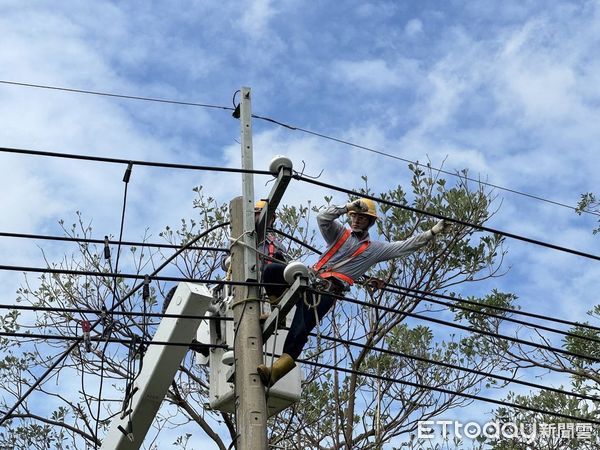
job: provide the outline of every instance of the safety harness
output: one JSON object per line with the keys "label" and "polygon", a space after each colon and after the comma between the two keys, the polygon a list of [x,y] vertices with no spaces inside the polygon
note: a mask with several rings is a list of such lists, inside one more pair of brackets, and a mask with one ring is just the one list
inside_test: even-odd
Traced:
{"label": "safety harness", "polygon": [[264,264],[266,265],[274,262],[274,256],[276,252],[275,240],[274,236],[268,234],[265,240],[269,242],[268,243],[266,250],[266,254],[268,255],[268,258],[265,258]]}
{"label": "safety harness", "polygon": [[346,228],[339,238],[332,246],[320,259],[313,267],[313,269],[318,277],[324,279],[335,278],[344,282],[351,286],[353,285],[355,280],[343,273],[334,270],[345,264],[365,251],[370,246],[370,241],[363,242],[353,254],[331,266],[326,266],[326,265],[348,239],[352,232]]}

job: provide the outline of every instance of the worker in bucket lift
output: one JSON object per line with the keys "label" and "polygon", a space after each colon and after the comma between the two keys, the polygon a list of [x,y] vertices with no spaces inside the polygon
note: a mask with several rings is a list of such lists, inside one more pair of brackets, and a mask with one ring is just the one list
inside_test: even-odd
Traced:
{"label": "worker in bucket lift", "polygon": [[[444,232],[448,225],[441,219],[429,230],[403,241],[391,242],[371,241],[368,230],[378,219],[376,205],[372,200],[363,198],[341,206],[330,206],[318,214],[317,220],[320,231],[328,246],[327,250],[313,267],[314,272],[324,286],[319,287],[320,291],[324,292],[316,302],[311,297],[315,294],[307,293],[308,303],[302,296],[297,300],[295,314],[288,334],[284,343],[283,352],[270,368],[262,363],[257,369],[263,384],[270,387],[295,367],[295,363],[308,339],[309,334],[316,326],[315,310],[306,303],[315,305],[319,322],[333,306],[336,299],[335,295],[340,295],[348,291],[355,281],[363,275],[376,263],[408,255],[421,248],[433,239],[435,235]],[[335,219],[347,213],[350,218],[350,230]]]}

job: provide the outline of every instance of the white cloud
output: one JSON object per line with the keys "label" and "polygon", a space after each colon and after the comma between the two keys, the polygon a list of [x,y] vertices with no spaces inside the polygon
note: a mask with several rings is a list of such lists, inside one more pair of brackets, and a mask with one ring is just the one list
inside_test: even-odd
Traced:
{"label": "white cloud", "polygon": [[408,59],[398,59],[391,64],[384,60],[380,59],[367,59],[365,60],[338,60],[333,62],[332,72],[335,78],[349,83],[362,90],[369,91],[387,91],[393,89],[402,87],[407,88],[415,78],[418,71],[418,66],[416,61]]}
{"label": "white cloud", "polygon": [[277,14],[277,11],[273,4],[273,0],[251,0],[241,7],[241,18],[238,22],[244,30],[252,37],[256,39],[262,37],[267,33],[271,19]]}
{"label": "white cloud", "polygon": [[421,20],[417,19],[410,19],[406,24],[404,28],[405,33],[408,37],[413,38],[422,33],[423,31],[423,24]]}

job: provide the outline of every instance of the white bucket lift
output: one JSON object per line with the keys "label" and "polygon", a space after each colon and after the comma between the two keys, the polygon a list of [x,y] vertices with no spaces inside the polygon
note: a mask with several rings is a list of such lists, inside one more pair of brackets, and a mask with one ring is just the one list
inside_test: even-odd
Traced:
{"label": "white bucket lift", "polygon": [[[212,409],[230,413],[235,413],[234,383],[227,381],[231,378],[234,361],[233,351],[222,348],[211,348],[208,363],[210,367],[209,405]],[[213,345],[226,345],[229,349],[233,349],[234,339],[234,330],[233,315],[230,305],[233,299],[231,286],[221,286],[213,289],[213,295],[218,301],[218,312],[212,314],[231,319],[232,320],[207,320],[199,327],[197,338],[199,342],[209,342]],[[267,407],[269,417],[276,414],[299,400],[301,395],[301,372],[299,364],[289,373],[268,390]],[[278,330],[276,334],[271,335],[264,345],[264,356],[266,364],[271,365],[272,355],[281,355],[283,348],[283,344],[287,335],[287,330]],[[286,326],[290,326],[294,309],[286,317]],[[206,322],[210,322],[207,327]]]}
{"label": "white bucket lift", "polygon": [[[187,345],[176,346],[150,345],[144,357],[143,367],[132,388],[130,396],[130,410],[112,419],[109,431],[102,443],[101,450],[135,450],[139,449],[172,382],[177,371],[189,348]],[[165,313],[176,315],[201,316],[205,315],[213,299],[211,294],[204,285],[184,282],[179,284]],[[152,342],[191,343],[200,324],[201,318],[177,318],[163,317]]]}

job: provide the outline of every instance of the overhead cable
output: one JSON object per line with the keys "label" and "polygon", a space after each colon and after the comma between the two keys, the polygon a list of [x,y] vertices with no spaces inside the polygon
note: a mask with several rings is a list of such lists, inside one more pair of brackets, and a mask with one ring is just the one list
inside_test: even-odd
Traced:
{"label": "overhead cable", "polygon": [[[473,400],[482,401],[538,413],[564,418],[575,421],[595,424],[600,425],[600,421],[579,417],[569,415],[504,401],[462,392],[457,392],[437,386],[425,385],[404,380],[400,380],[389,377],[322,363],[317,362],[305,359],[297,359],[297,362],[317,367],[369,378],[388,382],[410,386],[416,388],[434,391],[450,395],[468,398]],[[48,339],[74,341],[76,346],[82,338],[71,336],[19,333],[8,333],[11,335],[20,335],[17,337],[28,337],[40,339]],[[189,346],[190,343],[173,342],[163,341],[149,341],[140,340],[136,341],[145,345]],[[133,341],[129,339],[117,339],[111,338],[110,342],[129,344]],[[211,344],[203,344],[207,347],[229,349],[227,345]],[[6,335],[6,332],[0,332],[0,336]],[[12,414],[13,410],[6,414],[8,415]],[[101,338],[92,338],[94,339],[101,340]]]}
{"label": "overhead cable", "polygon": [[355,191],[330,184],[295,173],[292,177],[298,180],[348,194],[368,199],[394,207],[409,211],[413,213],[425,215],[439,219],[444,219],[445,221],[487,232],[530,243],[555,250],[572,254],[595,260],[600,261],[600,256],[564,247],[500,230],[441,215],[441,214],[423,210],[416,208]]}
{"label": "overhead cable", "polygon": [[[567,356],[583,359],[595,362],[600,362],[600,358],[594,357],[590,355],[585,355],[530,341],[477,328],[422,315],[405,311],[400,311],[382,305],[378,305],[374,303],[361,301],[350,297],[346,297],[338,295],[333,296],[341,300],[363,306],[410,317],[442,325],[467,331],[474,333],[502,339],[508,341],[537,348],[537,349],[549,351]],[[320,294],[324,294],[324,292],[316,290],[311,291]],[[328,295],[334,295],[329,293]]]}
{"label": "overhead cable", "polygon": [[[455,302],[467,304],[480,307],[483,306],[490,309],[538,319],[576,327],[584,328],[595,331],[600,331],[600,327],[598,327],[584,323],[571,321],[529,312],[518,309],[508,308],[495,305],[483,304],[478,302],[466,299],[462,297],[446,295],[430,291],[422,290],[386,283],[386,287],[415,293],[430,297],[442,298]],[[321,251],[292,236],[277,229],[273,229],[274,232],[288,238],[319,255],[323,253]],[[581,339],[586,339],[582,336],[576,336]]]}
{"label": "overhead cable", "polygon": [[[102,244],[107,243],[111,245],[123,245],[137,247],[161,248],[176,249],[180,248],[185,244],[170,244],[143,242],[116,240],[97,239],[78,237],[59,236],[32,234],[5,232],[0,232],[0,237],[17,238],[36,240],[45,240],[71,242],[83,244]],[[229,252],[228,248],[200,246],[191,246],[186,248],[189,250],[201,250],[206,251]]]}
{"label": "overhead cable", "polygon": [[5,80],[0,80],[1,84],[20,86],[52,90],[68,92],[101,96],[133,100],[137,100],[170,104],[207,108],[218,109],[230,111],[234,111],[234,108],[217,105],[172,100],[166,99],[146,97],[110,93],[97,91],[85,90],[53,86],[27,83],[17,82]]}
{"label": "overhead cable", "polygon": [[[600,327],[598,327],[584,323],[566,320],[551,316],[547,316],[518,309],[514,309],[495,305],[481,303],[476,301],[469,300],[462,297],[446,295],[430,291],[427,291],[390,284],[388,283],[384,289],[387,290],[391,287],[390,292],[394,292],[395,290],[403,291],[398,293],[410,292],[431,297],[447,299],[458,303],[472,305],[478,307],[483,307],[495,310],[509,313],[567,325],[574,327],[579,327],[588,329],[596,332],[600,331]],[[535,324],[529,323],[530,326]],[[453,305],[453,307],[459,307]]]}
{"label": "overhead cable", "polygon": [[[423,291],[423,294],[419,294],[403,291],[397,289],[383,288],[384,291],[401,295],[448,307],[470,312],[480,315],[496,318],[504,321],[518,324],[558,334],[579,339],[584,341],[600,343],[600,338],[589,336],[583,336],[573,332],[565,331],[550,327],[541,324],[533,323],[522,320],[493,313],[488,311],[478,310],[454,303],[446,302],[432,298],[430,294]],[[479,304],[480,307],[487,307],[487,304]]]}
{"label": "overhead cable", "polygon": [[315,337],[345,345],[364,349],[386,354],[392,356],[399,357],[457,370],[474,374],[501,381],[554,392],[579,398],[585,400],[600,401],[600,397],[586,395],[555,388],[548,386],[525,381],[514,378],[482,371],[429,358],[422,357],[379,347],[377,347],[322,334],[318,335],[310,332],[310,336]]}
{"label": "overhead cable", "polygon": [[[450,322],[406,312],[401,313],[425,320],[483,334],[489,334],[519,343],[572,356],[600,362],[600,359],[595,358],[544,345],[522,340],[520,339],[488,332],[484,330],[480,330]],[[105,277],[115,277],[135,279],[145,279],[146,275],[136,274],[107,273],[88,271],[58,269],[0,265],[0,270],[11,270],[23,272],[32,272],[71,275],[91,275]],[[244,282],[240,282],[212,279],[193,279],[187,278],[150,275],[149,278],[154,280],[178,282],[191,282],[207,284],[242,286],[264,286],[264,283],[248,281]],[[368,303],[347,297],[342,299],[352,302],[379,309],[386,309],[386,307],[372,303]],[[596,340],[596,338],[589,339],[586,336],[572,335],[578,339],[585,340]],[[426,296],[416,297],[422,300],[427,300]],[[273,284],[273,286],[288,286],[284,284]],[[397,311],[387,308],[392,312],[397,312]],[[502,318],[507,321],[511,318]]]}
{"label": "overhead cable", "polygon": [[95,156],[78,154],[53,152],[36,150],[22,149],[6,147],[0,147],[0,152],[24,155],[49,157],[108,163],[119,164],[155,167],[201,171],[210,171],[236,173],[250,173],[258,175],[265,175],[274,176],[271,172],[264,170],[257,170],[212,166],[185,164],[160,162],[139,160],[135,160],[116,158]]}
{"label": "overhead cable", "polygon": [[[22,403],[43,381],[70,353],[78,344],[83,338],[79,338],[77,342],[74,343],[51,364],[46,369],[42,375],[35,380],[29,387],[26,392],[22,393],[13,406],[3,416],[0,420],[0,427],[7,419]],[[217,224],[202,232],[188,242],[189,246],[193,245],[199,240],[211,232],[219,228],[229,225],[229,221]],[[175,252],[158,267],[153,272],[150,276],[155,276],[188,247],[185,246]],[[127,294],[123,296],[120,300],[114,307],[114,309],[118,308],[125,300],[134,294],[143,287],[143,282],[132,288]],[[91,323],[91,331],[103,320],[99,319]]]}
{"label": "overhead cable", "polygon": [[[0,309],[33,311],[38,312],[51,312],[70,313],[102,315],[106,312],[101,309],[77,308],[47,307],[32,305],[0,304]],[[198,319],[218,321],[232,321],[232,318],[217,316],[204,315],[200,316],[194,315],[187,315],[163,313],[152,313],[137,311],[114,311],[112,314],[116,316],[141,317],[152,318],[166,318],[189,319]]]}
{"label": "overhead cable", "polygon": [[[462,175],[415,161],[400,157],[396,155],[328,135],[285,123],[271,118],[253,114],[252,117],[261,120],[266,121],[291,130],[300,132],[369,152],[391,158],[452,176],[458,177],[494,188],[548,203],[577,211],[577,207],[535,195],[516,190]],[[220,109],[234,112],[235,108],[209,104],[136,96],[61,87],[29,83],[18,82],[6,80],[0,80],[1,85],[2,84],[60,91],[83,94],[111,97],[124,99],[145,101],[196,107]],[[594,211],[582,209],[581,212],[593,215],[600,215],[600,213]]]}
{"label": "overhead cable", "polygon": [[[450,176],[456,177],[480,184],[526,197],[576,211],[580,211],[576,206],[570,205],[542,197],[491,183],[439,168],[436,168],[430,165],[421,163],[404,158],[385,152],[337,138],[320,133],[289,125],[271,119],[260,117],[256,117],[279,125],[292,130],[298,131],[349,146],[398,160],[437,172],[443,173]],[[592,215],[600,215],[600,213],[585,209],[580,212]]]}
{"label": "overhead cable", "polygon": [[453,396],[457,396],[485,402],[519,409],[562,418],[577,422],[582,422],[600,425],[600,421],[551,411],[544,410],[539,408],[522,405],[516,403],[504,401],[462,392],[458,392],[437,386],[433,386],[402,380],[395,379],[390,377],[368,373],[342,367],[334,366],[304,359],[298,359],[297,362],[306,364],[321,368],[340,371],[344,373],[371,378],[396,384],[400,384],[422,389],[435,391]]}

